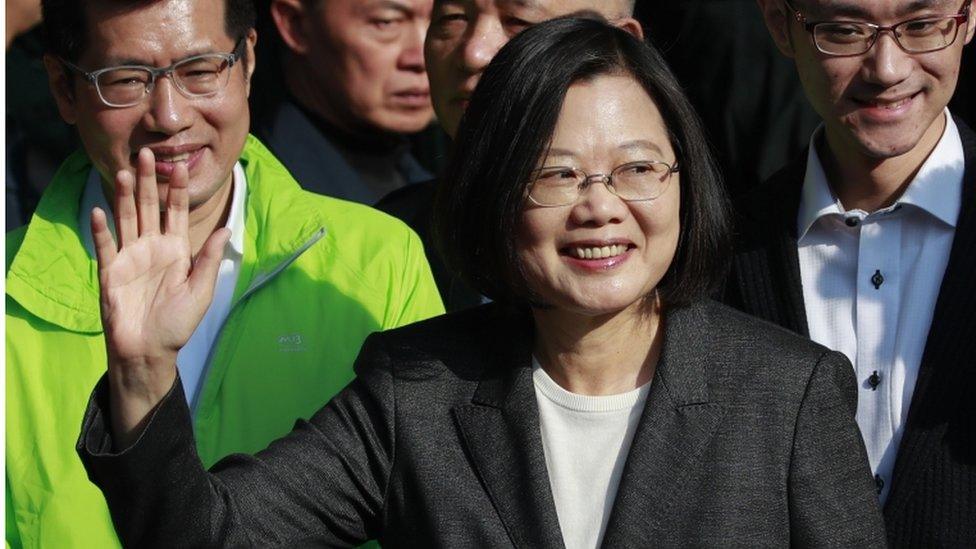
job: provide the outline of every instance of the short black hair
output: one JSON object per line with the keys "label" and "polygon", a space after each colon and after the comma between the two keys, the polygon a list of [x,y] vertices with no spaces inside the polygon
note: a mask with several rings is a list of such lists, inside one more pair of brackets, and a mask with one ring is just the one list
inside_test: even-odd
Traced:
{"label": "short black hair", "polygon": [[727,270],[730,242],[728,201],[699,119],[661,55],[650,45],[596,17],[575,15],[543,22],[519,34],[501,49],[484,72],[461,122],[452,158],[438,189],[434,206],[434,235],[447,266],[474,288],[491,299],[515,305],[538,304],[527,288],[516,250],[516,235],[532,170],[548,148],[568,88],[575,82],[609,74],[630,74],[648,92],[661,113],[681,170],[680,237],[673,261],[657,288],[659,297],[668,305],[683,305],[706,297],[719,287]]}
{"label": "short black hair", "polygon": [[[42,0],[42,24],[44,43],[46,52],[72,62],[77,61],[87,45],[88,24],[85,8],[91,4],[92,0]],[[255,10],[253,0],[225,0],[225,33],[236,42],[255,26]],[[98,0],[103,2],[124,5],[130,10],[139,6],[153,3],[161,0]]]}

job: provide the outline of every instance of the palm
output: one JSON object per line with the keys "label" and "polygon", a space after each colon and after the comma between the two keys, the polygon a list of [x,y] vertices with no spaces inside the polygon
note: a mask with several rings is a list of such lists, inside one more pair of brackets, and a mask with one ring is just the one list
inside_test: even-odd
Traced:
{"label": "palm", "polygon": [[142,238],[121,250],[112,262],[103,269],[101,280],[103,297],[102,312],[106,333],[112,337],[107,343],[114,356],[125,359],[144,355],[154,349],[165,349],[175,353],[187,342],[208,307],[208,303],[192,292],[188,283],[190,263],[190,250],[187,240],[171,235],[157,234]]}

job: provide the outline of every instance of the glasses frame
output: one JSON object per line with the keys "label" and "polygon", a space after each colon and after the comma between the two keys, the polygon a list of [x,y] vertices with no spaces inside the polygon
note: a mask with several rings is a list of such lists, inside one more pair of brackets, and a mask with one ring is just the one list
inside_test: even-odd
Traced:
{"label": "glasses frame", "polygon": [[[653,160],[643,160],[630,162],[617,166],[609,174],[599,173],[590,175],[581,169],[568,166],[548,166],[536,169],[531,173],[536,174],[527,189],[526,196],[531,202],[540,207],[560,207],[575,204],[583,194],[586,189],[592,185],[594,181],[601,183],[615,196],[626,202],[645,202],[654,200],[662,196],[667,189],[671,179],[671,175],[679,172],[679,164],[678,159],[672,164],[663,161]],[[666,166],[667,170],[663,175],[666,179],[664,187],[660,194],[653,197],[632,199],[625,198],[620,196],[613,184],[613,178],[620,170],[642,164],[654,164]],[[564,169],[573,171],[583,176],[582,181],[576,186],[577,194],[571,201],[555,204],[542,203],[530,195],[538,179],[538,174],[543,170]]]}
{"label": "glasses frame", "polygon": [[[826,55],[837,57],[849,57],[863,55],[872,49],[881,33],[886,31],[890,33],[896,44],[904,51],[911,54],[922,53],[928,53],[945,49],[955,43],[960,27],[969,20],[969,10],[972,0],[966,0],[956,14],[939,16],[917,18],[905,20],[890,26],[882,26],[877,24],[858,21],[840,20],[809,21],[801,12],[792,6],[790,0],[782,0],[787,8],[792,12],[794,17],[811,36],[817,50]],[[815,31],[816,27],[822,24],[849,24],[864,25],[873,30],[873,35],[864,51],[857,53],[845,53],[841,54],[825,51],[817,41]],[[955,32],[951,41],[944,45],[933,49],[921,50],[912,50],[905,47],[900,40],[895,29],[908,23],[924,21],[947,20],[953,18],[956,22]]]}
{"label": "glasses frame", "polygon": [[[61,57],[60,61],[67,67],[77,72],[87,80],[95,88],[100,100],[108,107],[117,108],[126,108],[140,104],[153,90],[157,79],[164,76],[169,76],[174,85],[185,97],[192,98],[211,97],[223,90],[226,86],[226,81],[215,91],[203,94],[194,94],[185,89],[179,81],[171,76],[178,67],[190,62],[208,58],[222,58],[227,65],[222,71],[231,69],[242,57],[246,36],[242,36],[230,53],[209,53],[191,56],[176,62],[166,67],[159,68],[142,65],[122,65],[102,68],[89,72]],[[103,94],[98,82],[99,76],[107,72],[121,69],[133,69],[149,71],[150,79],[145,86],[145,93],[135,102],[120,104],[108,101]]]}

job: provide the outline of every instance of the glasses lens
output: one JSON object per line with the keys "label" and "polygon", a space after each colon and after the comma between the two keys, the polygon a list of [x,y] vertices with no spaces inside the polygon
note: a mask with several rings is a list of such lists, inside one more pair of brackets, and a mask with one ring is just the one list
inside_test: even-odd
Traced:
{"label": "glasses lens", "polygon": [[210,95],[218,92],[226,85],[230,71],[225,70],[228,65],[228,59],[221,55],[209,55],[188,59],[174,66],[173,73],[178,85],[187,93],[191,95]]}
{"label": "glasses lens", "polygon": [[146,92],[147,87],[152,77],[151,73],[146,69],[121,67],[100,73],[96,81],[99,93],[104,101],[113,106],[125,106],[137,103],[142,99]]}
{"label": "glasses lens", "polygon": [[646,161],[648,162],[636,162],[623,165],[614,170],[612,177],[613,185],[617,195],[624,200],[649,200],[659,197],[666,190],[670,177],[670,169],[668,165],[660,162]]}
{"label": "glasses lens", "polygon": [[857,55],[865,52],[869,49],[874,39],[874,29],[867,25],[848,22],[828,22],[815,25],[814,30],[814,36],[817,47],[824,53],[839,55]]}
{"label": "glasses lens", "polygon": [[584,177],[581,173],[571,168],[563,167],[552,167],[536,170],[529,195],[532,200],[541,205],[560,205],[569,204],[575,201],[579,195],[579,189]]}
{"label": "glasses lens", "polygon": [[943,17],[914,20],[902,23],[894,29],[899,42],[905,50],[913,52],[925,52],[946,48],[954,42],[958,29],[957,20],[953,17]]}

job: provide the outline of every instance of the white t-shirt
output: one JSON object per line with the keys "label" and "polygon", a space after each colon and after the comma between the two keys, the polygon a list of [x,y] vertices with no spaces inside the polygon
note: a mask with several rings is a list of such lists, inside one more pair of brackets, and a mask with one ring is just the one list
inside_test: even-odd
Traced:
{"label": "white t-shirt", "polygon": [[534,359],[533,378],[538,406],[542,439],[549,479],[564,542],[567,549],[594,549],[601,544],[608,519],[613,505],[628,452],[650,388],[650,383],[627,393],[605,396],[589,396],[572,393],[559,386]]}

